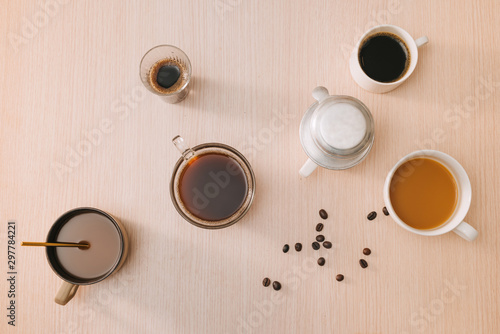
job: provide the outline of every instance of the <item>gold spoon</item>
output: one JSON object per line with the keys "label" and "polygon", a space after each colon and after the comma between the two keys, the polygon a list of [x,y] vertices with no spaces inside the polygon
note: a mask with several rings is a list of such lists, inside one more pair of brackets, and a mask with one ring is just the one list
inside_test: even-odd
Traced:
{"label": "gold spoon", "polygon": [[57,247],[70,247],[89,248],[90,244],[86,242],[75,243],[71,243],[51,242],[21,242],[21,246],[36,246]]}

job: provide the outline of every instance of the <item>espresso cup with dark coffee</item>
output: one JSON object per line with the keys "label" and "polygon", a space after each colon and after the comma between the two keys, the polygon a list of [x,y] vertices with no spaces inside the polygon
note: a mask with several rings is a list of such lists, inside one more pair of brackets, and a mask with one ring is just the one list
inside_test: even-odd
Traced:
{"label": "espresso cup with dark coffee", "polygon": [[350,58],[350,68],[352,76],[359,86],[369,91],[377,93],[384,93],[393,90],[406,80],[412,73],[416,66],[418,58],[418,48],[428,42],[428,38],[424,36],[415,41],[406,31],[399,27],[391,25],[382,25],[373,28],[364,34],[353,51]]}
{"label": "espresso cup with dark coffee", "polygon": [[243,155],[235,149],[227,145],[216,143],[203,144],[189,149],[182,137],[176,136],[172,141],[182,155],[175,166],[170,183],[171,198],[175,208],[184,219],[196,226],[209,229],[217,229],[229,226],[240,220],[248,211],[253,201],[255,189],[255,176],[249,163]]}

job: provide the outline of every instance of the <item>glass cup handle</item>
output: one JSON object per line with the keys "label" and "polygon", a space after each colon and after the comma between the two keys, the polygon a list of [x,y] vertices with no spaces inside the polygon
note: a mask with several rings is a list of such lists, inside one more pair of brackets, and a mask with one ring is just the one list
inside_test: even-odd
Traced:
{"label": "glass cup handle", "polygon": [[75,295],[78,289],[79,285],[72,284],[65,281],[63,281],[63,283],[60,288],[57,294],[56,293],[55,301],[56,303],[62,305],[66,305]]}
{"label": "glass cup handle", "polygon": [[464,221],[463,221],[452,231],[463,238],[468,241],[474,241],[477,237],[479,232],[470,225]]}
{"label": "glass cup handle", "polygon": [[178,135],[172,139],[172,141],[174,145],[178,150],[181,154],[185,160],[189,160],[191,158],[195,155],[195,153],[192,149],[188,147],[184,141],[184,139],[179,135]]}
{"label": "glass cup handle", "polygon": [[423,36],[419,38],[415,40],[415,41],[417,48],[418,48],[428,43],[429,41],[428,37],[427,36]]}

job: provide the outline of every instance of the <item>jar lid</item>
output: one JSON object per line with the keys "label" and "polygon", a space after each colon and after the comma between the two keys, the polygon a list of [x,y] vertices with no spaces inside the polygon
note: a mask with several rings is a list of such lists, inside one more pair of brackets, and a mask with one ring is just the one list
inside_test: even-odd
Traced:
{"label": "jar lid", "polygon": [[313,96],[317,101],[308,110],[302,120],[300,128],[300,136],[302,145],[306,153],[316,164],[329,169],[344,169],[352,167],[362,161],[370,150],[374,139],[374,127],[372,115],[368,109],[361,101],[349,96],[329,95],[325,87],[317,87],[313,92]]}
{"label": "jar lid", "polygon": [[317,142],[325,151],[341,155],[348,155],[360,145],[367,134],[367,122],[363,113],[360,107],[355,101],[351,101],[334,97],[330,97],[320,104],[314,114],[311,122],[312,132],[316,138]]}

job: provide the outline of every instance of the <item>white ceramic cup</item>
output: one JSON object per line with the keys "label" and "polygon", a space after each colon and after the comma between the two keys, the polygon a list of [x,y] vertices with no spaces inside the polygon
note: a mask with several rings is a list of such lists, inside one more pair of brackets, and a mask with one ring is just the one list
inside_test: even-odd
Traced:
{"label": "white ceramic cup", "polygon": [[[413,72],[416,66],[418,59],[418,48],[428,43],[428,37],[424,36],[414,40],[408,32],[398,26],[390,25],[379,25],[368,30],[359,40],[351,54],[349,62],[350,70],[353,78],[359,86],[368,91],[375,93],[386,93],[396,88],[404,82]],[[410,63],[405,75],[396,81],[387,83],[374,80],[367,75],[363,70],[359,62],[359,49],[367,38],[377,33],[381,33],[382,32],[391,33],[401,38],[407,46],[410,57]]]}
{"label": "white ceramic cup", "polygon": [[[471,201],[471,185],[467,174],[464,168],[452,157],[442,152],[433,150],[419,150],[411,153],[401,159],[391,170],[388,174],[384,186],[383,194],[386,207],[392,217],[400,226],[409,231],[420,235],[429,236],[434,236],[443,234],[452,231],[468,241],[473,241],[478,235],[478,231],[464,221],[464,219],[469,209]],[[457,205],[454,212],[445,223],[436,228],[427,230],[422,230],[411,227],[401,220],[396,213],[392,205],[390,198],[390,186],[393,181],[396,170],[404,163],[415,158],[427,158],[435,160],[441,163],[451,172],[455,179],[457,184],[458,198]]]}

